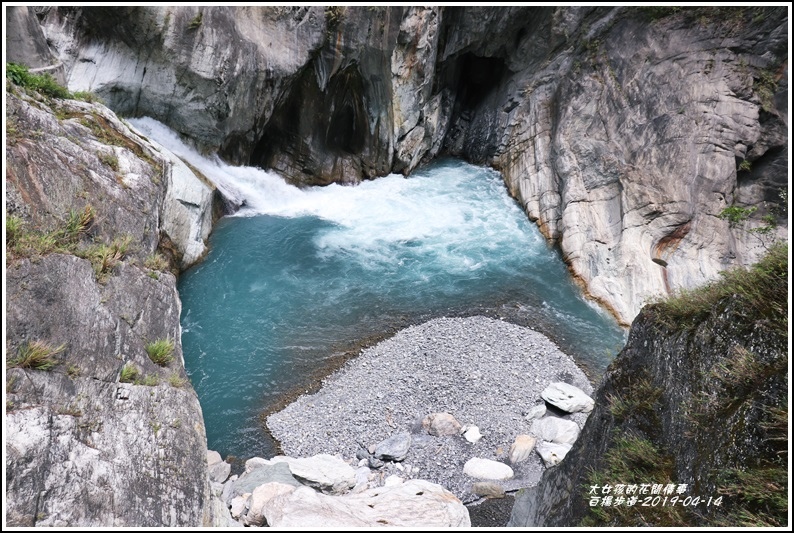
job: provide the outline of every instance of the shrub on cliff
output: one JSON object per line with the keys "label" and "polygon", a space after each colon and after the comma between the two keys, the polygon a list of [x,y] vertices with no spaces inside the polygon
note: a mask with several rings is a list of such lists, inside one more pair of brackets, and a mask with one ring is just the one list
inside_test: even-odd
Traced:
{"label": "shrub on cliff", "polygon": [[786,332],[788,328],[787,301],[788,287],[788,242],[779,242],[772,245],[766,255],[757,263],[749,268],[737,268],[720,273],[723,278],[698,289],[680,291],[677,295],[655,304],[656,317],[663,324],[673,330],[685,329],[692,327],[709,314],[720,301],[731,296],[739,298],[748,311],[756,316],[768,319],[772,328],[780,332]]}
{"label": "shrub on cliff", "polygon": [[13,83],[23,88],[36,91],[46,96],[65,99],[74,97],[69,91],[61,85],[49,74],[34,74],[30,73],[27,66],[11,63],[6,63],[6,77]]}

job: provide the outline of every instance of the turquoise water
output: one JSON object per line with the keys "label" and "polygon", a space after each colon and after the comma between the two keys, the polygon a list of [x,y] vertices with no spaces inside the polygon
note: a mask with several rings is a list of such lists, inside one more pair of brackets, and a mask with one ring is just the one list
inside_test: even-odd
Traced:
{"label": "turquoise water", "polygon": [[541,235],[507,193],[498,172],[447,159],[405,178],[393,175],[352,187],[333,186],[300,190],[285,184],[279,177],[257,169],[233,168],[195,154],[154,121],[138,120],[134,124],[202,170],[208,177],[247,201],[240,215],[219,220],[210,239],[211,250],[203,262],[183,273],[178,286],[183,305],[182,336],[186,367],[202,404],[210,449],[243,458],[274,455],[273,445],[263,428],[262,412],[296,387],[305,386],[309,377],[328,357],[363,337],[388,331],[395,325],[437,316],[488,313],[541,329],[595,373],[602,371],[625,338],[611,317],[584,301],[556,252],[548,248]]}

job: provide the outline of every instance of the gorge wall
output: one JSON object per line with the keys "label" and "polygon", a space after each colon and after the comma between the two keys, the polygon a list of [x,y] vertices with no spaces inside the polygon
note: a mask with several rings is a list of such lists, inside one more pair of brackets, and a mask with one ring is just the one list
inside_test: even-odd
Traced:
{"label": "gorge wall", "polygon": [[[70,89],[95,91],[118,113],[155,117],[231,162],[274,168],[295,184],[347,183],[412,169],[440,154],[452,154],[500,169],[511,192],[552,243],[556,243],[586,291],[628,325],[646,300],[705,282],[730,265],[753,263],[765,244],[751,230],[765,227],[764,215],[783,225],[781,192],[787,184],[787,11],[785,7],[745,8],[323,7],[196,7],[64,8],[39,10],[44,33],[64,67]],[[748,221],[732,226],[718,215],[728,206],[758,209]]]}
{"label": "gorge wall", "polygon": [[[788,365],[788,246],[776,245],[764,260],[748,272],[734,272],[717,285],[684,297],[645,307],[632,326],[627,345],[610,366],[595,396],[595,407],[576,443],[560,465],[546,471],[538,485],[517,495],[509,526],[750,526],[785,526],[788,519]],[[650,492],[652,484],[686,486],[684,492]],[[624,502],[632,495],[626,487],[648,484],[644,491],[633,493],[640,499],[633,507]]]}
{"label": "gorge wall", "polygon": [[[229,162],[273,167],[295,184],[351,183],[396,171],[406,173],[438,155],[453,154],[500,169],[512,194],[551,241],[557,244],[590,295],[630,323],[646,299],[702,283],[727,266],[757,261],[771,236],[749,231],[774,220],[779,236],[788,231],[781,215],[787,181],[787,8],[721,8],[646,10],[631,8],[213,7],[9,8],[9,58],[62,75],[71,90],[93,90],[118,114],[154,116]],[[6,373],[8,525],[189,526],[211,523],[202,412],[181,365],[179,302],[173,273],[201,258],[214,213],[223,209],[215,192],[179,160],[135,133],[100,104],[43,97],[12,88],[7,95],[7,212],[20,226],[7,235],[7,354],[14,360],[36,348],[51,352],[56,365],[47,372],[12,364]],[[675,395],[654,397],[650,410],[657,416],[608,410],[613,395],[636,386],[633,372],[650,372],[641,387],[680,389],[692,363],[679,359],[684,350],[702,350],[691,379],[734,392],[730,375],[707,371],[728,354],[751,352],[763,375],[780,362],[780,338],[767,339],[762,318],[745,327],[732,325],[738,309],[724,302],[704,324],[685,331],[657,330],[652,310],[642,315],[625,354],[613,367],[592,419],[607,422],[581,442],[606,453],[615,417],[626,416],[659,448],[659,433],[694,430],[674,414],[681,404]],[[579,503],[562,503],[564,490],[551,488],[546,497],[517,507],[514,524],[575,523],[587,514]],[[723,415],[767,426],[781,383],[771,376],[748,404],[716,406]],[[733,438],[714,428],[659,454],[695,457],[701,444]],[[704,493],[719,488],[704,464],[674,463],[678,480],[702,476]],[[172,339],[175,360],[162,368],[147,356],[148,343]],[[728,206],[758,208],[749,221],[734,226],[717,216]],[[732,446],[713,452],[721,465],[745,461],[754,450]],[[574,483],[561,467],[545,487]],[[583,465],[581,450],[562,465]],[[716,340],[726,351],[708,351]]]}
{"label": "gorge wall", "polygon": [[[6,523],[12,526],[196,526],[213,522],[207,477],[206,440],[201,408],[184,370],[181,346],[180,305],[174,272],[196,261],[203,253],[217,203],[213,189],[196,176],[179,159],[135,133],[103,105],[72,99],[60,99],[7,82],[6,173],[6,483]],[[155,341],[166,345],[166,358],[158,362],[149,354]]]}

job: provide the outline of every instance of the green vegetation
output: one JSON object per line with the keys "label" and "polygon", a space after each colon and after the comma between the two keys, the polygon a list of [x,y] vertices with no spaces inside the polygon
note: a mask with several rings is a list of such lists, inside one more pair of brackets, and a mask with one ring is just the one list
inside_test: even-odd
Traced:
{"label": "green vegetation", "polygon": [[739,171],[750,171],[752,167],[752,163],[748,160],[744,159],[740,164],[738,168]]}
{"label": "green vegetation", "polygon": [[145,258],[144,262],[144,266],[150,270],[165,271],[169,270],[169,265],[168,261],[161,253],[155,252]]}
{"label": "green vegetation", "polygon": [[662,389],[654,386],[646,374],[636,378],[627,392],[611,394],[608,398],[610,413],[618,420],[623,420],[633,414],[652,415],[654,411],[654,406],[661,396]]}
{"label": "green vegetation", "polygon": [[128,361],[121,370],[120,374],[119,381],[123,383],[134,383],[140,378],[140,373],[136,366],[132,363]]}
{"label": "green vegetation", "polygon": [[146,375],[140,382],[136,382],[136,384],[147,386],[157,386],[159,383],[159,377],[155,375]]}
{"label": "green vegetation", "polygon": [[81,372],[80,366],[72,364],[67,367],[67,375],[71,378],[75,378],[80,376]]}
{"label": "green vegetation", "polygon": [[174,372],[169,376],[168,381],[170,386],[177,388],[181,388],[187,384],[187,380],[181,377],[178,373]]}
{"label": "green vegetation", "polygon": [[[639,486],[649,483],[666,485],[675,483],[674,460],[656,445],[647,439],[635,434],[614,432],[610,448],[605,455],[602,467],[589,473],[586,485],[582,486],[583,497],[587,500],[591,497],[590,487],[609,485]],[[640,500],[634,505],[626,505],[597,506],[588,507],[590,514],[582,520],[581,526],[587,527],[613,525],[629,527],[636,526],[680,526],[687,523],[682,506],[642,506],[644,495],[634,494]],[[612,495],[613,501],[619,495]],[[622,497],[628,499],[630,494]]]}
{"label": "green vegetation", "polygon": [[64,99],[68,98],[72,98],[72,94],[64,87],[57,83],[51,75],[45,73],[40,75],[30,73],[27,66],[11,63],[6,63],[6,78],[16,85],[26,89],[32,90],[49,97]]}
{"label": "green vegetation", "polygon": [[126,235],[125,236],[116,238],[109,244],[101,243],[90,247],[86,249],[77,251],[76,255],[83,257],[91,261],[95,274],[96,279],[101,283],[105,283],[112,272],[127,254],[129,250],[132,240],[132,236]]}
{"label": "green vegetation", "polygon": [[145,348],[150,359],[156,364],[160,366],[165,366],[173,361],[173,354],[175,347],[174,341],[170,339],[161,339],[148,343]]}
{"label": "green vegetation", "polygon": [[18,350],[17,357],[7,361],[8,366],[12,368],[23,368],[46,371],[53,369],[59,363],[55,356],[64,351],[65,343],[55,347],[44,341],[35,340],[22,344]]}
{"label": "green vegetation", "polygon": [[114,172],[118,172],[119,168],[119,162],[118,157],[114,154],[109,154],[99,153],[98,157],[101,162],[112,169]]}
{"label": "green vegetation", "polygon": [[774,112],[775,108],[774,96],[777,91],[778,86],[778,82],[774,73],[767,70],[761,70],[754,78],[754,83],[753,88],[759,99],[763,110],[768,113]]}
{"label": "green vegetation", "polygon": [[325,9],[325,15],[327,26],[329,30],[335,30],[343,20],[343,16],[345,8],[344,6],[327,6]]}
{"label": "green vegetation", "polygon": [[95,93],[86,91],[77,91],[72,94],[72,98],[78,100],[84,101],[88,103],[97,103],[104,104],[103,100],[96,95]]}
{"label": "green vegetation", "polygon": [[723,209],[718,216],[720,218],[728,221],[731,226],[736,226],[749,219],[751,215],[757,211],[757,207],[753,206],[745,208],[743,207],[733,205]]}
{"label": "green vegetation", "polygon": [[759,317],[768,319],[768,325],[773,331],[786,332],[788,327],[787,308],[788,243],[780,242],[772,245],[767,253],[761,261],[749,268],[737,268],[722,272],[720,280],[694,290],[682,290],[675,296],[655,304],[653,308],[658,321],[673,330],[689,329],[701,321],[722,301],[728,298],[736,298],[747,311]]}
{"label": "green vegetation", "polygon": [[188,30],[193,30],[197,29],[202,25],[203,21],[203,14],[204,13],[200,12],[191,19],[191,20],[188,24]]}

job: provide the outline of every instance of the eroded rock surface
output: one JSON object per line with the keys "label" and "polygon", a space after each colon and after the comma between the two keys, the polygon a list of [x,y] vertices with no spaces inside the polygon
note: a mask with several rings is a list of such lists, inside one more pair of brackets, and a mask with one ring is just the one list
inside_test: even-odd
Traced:
{"label": "eroded rock surface", "polygon": [[[183,368],[179,321],[180,305],[174,275],[169,271],[194,241],[203,246],[201,235],[169,234],[162,221],[182,219],[185,225],[201,226],[201,217],[211,217],[211,201],[203,214],[188,215],[169,212],[173,163],[101,105],[69,100],[46,99],[14,87],[7,97],[8,121],[7,169],[8,215],[21,222],[7,245],[6,323],[8,355],[6,421],[7,522],[16,526],[196,526],[214,521],[208,486],[206,439],[201,408]],[[32,346],[43,347],[53,365],[45,371],[17,361]],[[151,342],[160,340],[171,344],[170,360],[156,364],[146,352]],[[183,195],[189,194],[191,180],[183,176]],[[191,183],[209,191],[194,175]],[[159,250],[161,256],[156,264],[151,260]],[[73,216],[85,214],[83,223]]]}

